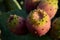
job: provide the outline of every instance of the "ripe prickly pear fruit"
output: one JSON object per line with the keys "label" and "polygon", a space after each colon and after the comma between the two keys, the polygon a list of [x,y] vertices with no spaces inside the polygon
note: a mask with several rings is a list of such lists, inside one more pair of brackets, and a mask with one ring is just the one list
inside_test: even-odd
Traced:
{"label": "ripe prickly pear fruit", "polygon": [[28,29],[31,33],[39,36],[43,36],[44,35],[49,31],[50,27],[50,19],[46,12],[40,9],[36,9],[32,11],[31,11],[27,18],[26,24]]}
{"label": "ripe prickly pear fruit", "polygon": [[25,34],[26,33],[26,29],[24,28],[26,28],[24,23],[25,23],[24,17],[23,19],[22,17],[15,15],[10,15],[9,19],[8,20],[8,27],[12,33],[13,32],[15,34],[20,35],[21,34]]}
{"label": "ripe prickly pear fruit", "polygon": [[50,33],[51,37],[55,39],[56,40],[60,40],[60,17],[56,18],[52,23],[52,30],[51,28]]}
{"label": "ripe prickly pear fruit", "polygon": [[34,9],[36,8],[40,1],[41,0],[24,0],[24,5],[27,11],[28,12],[29,12]]}
{"label": "ripe prickly pear fruit", "polygon": [[36,7],[39,8],[47,12],[47,13],[50,17],[52,19],[55,15],[58,9],[58,0],[41,0],[38,6]]}

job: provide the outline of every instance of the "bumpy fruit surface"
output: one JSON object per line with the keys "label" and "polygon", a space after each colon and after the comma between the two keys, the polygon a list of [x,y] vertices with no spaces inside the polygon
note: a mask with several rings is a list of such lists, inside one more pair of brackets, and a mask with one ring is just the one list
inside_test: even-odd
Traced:
{"label": "bumpy fruit surface", "polygon": [[47,13],[50,17],[52,19],[55,15],[58,9],[58,0],[41,0],[37,8],[39,8],[47,12]]}
{"label": "bumpy fruit surface", "polygon": [[25,34],[26,30],[25,29],[25,23],[24,25],[25,21],[24,18],[21,17],[16,15],[10,15],[9,19],[8,20],[8,27],[10,30],[12,32],[19,35],[21,34]]}
{"label": "bumpy fruit surface", "polygon": [[50,32],[51,37],[52,37],[56,40],[60,40],[60,17],[59,17],[55,19],[52,24],[52,28]]}
{"label": "bumpy fruit surface", "polygon": [[27,18],[26,25],[27,23],[27,27],[30,32],[35,35],[42,36],[44,35],[49,31],[50,27],[50,19],[46,12],[42,10],[38,9],[34,9],[36,10],[31,11]]}
{"label": "bumpy fruit surface", "polygon": [[25,0],[25,1],[24,5],[27,11],[29,12],[37,7],[37,6],[40,1],[41,0]]}

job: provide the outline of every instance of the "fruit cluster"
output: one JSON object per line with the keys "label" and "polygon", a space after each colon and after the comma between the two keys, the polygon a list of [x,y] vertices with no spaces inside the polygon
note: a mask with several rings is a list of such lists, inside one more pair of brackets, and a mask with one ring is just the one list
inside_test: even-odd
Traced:
{"label": "fruit cluster", "polygon": [[[59,33],[60,33],[60,25],[59,24],[60,24],[60,21],[59,20],[60,20],[60,18],[57,18],[55,21],[52,22],[52,27],[51,27],[51,20],[54,18],[55,15],[56,15],[58,9],[58,0],[24,0],[24,2],[21,2],[21,5],[23,6],[23,8],[21,8],[20,4],[18,2],[17,0],[5,0],[4,2],[6,2],[6,4],[9,6],[7,8],[10,11],[10,10],[16,10],[17,9],[17,10],[22,10],[22,9],[25,9],[27,13],[26,14],[28,14],[26,18],[22,17],[22,16],[19,16],[20,14],[19,15],[16,15],[16,14],[10,14],[8,19],[7,19],[7,27],[12,33],[16,34],[16,35],[23,35],[23,34],[27,34],[27,32],[32,33],[34,35],[40,36],[40,37],[47,34],[48,32],[50,30],[50,35],[51,35],[51,37],[53,37],[54,39],[56,38],[56,39],[60,39],[60,34]],[[7,2],[7,1],[9,1]],[[21,14],[22,14],[22,13]],[[51,29],[51,30],[50,29]]]}

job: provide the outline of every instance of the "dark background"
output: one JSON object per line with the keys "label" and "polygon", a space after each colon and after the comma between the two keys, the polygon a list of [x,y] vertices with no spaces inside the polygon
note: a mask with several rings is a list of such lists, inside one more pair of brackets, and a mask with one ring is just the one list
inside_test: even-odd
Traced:
{"label": "dark background", "polygon": [[59,17],[60,16],[60,0],[58,0],[59,2],[58,4],[59,8],[57,12],[56,17]]}

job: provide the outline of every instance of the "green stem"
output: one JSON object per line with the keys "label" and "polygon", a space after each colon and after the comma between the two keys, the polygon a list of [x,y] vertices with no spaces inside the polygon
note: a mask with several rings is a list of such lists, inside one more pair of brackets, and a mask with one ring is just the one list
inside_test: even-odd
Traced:
{"label": "green stem", "polygon": [[20,10],[22,9],[18,2],[16,1],[18,0],[5,0],[6,4],[7,5],[9,10],[21,9]]}

